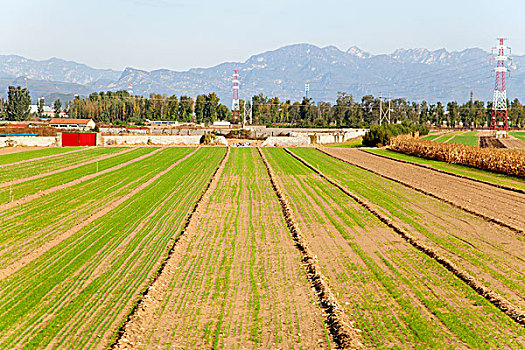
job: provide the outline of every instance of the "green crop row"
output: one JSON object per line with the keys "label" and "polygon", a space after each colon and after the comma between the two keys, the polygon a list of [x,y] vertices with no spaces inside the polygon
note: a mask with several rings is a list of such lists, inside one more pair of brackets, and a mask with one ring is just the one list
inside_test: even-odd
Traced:
{"label": "green crop row", "polygon": [[0,188],[0,204],[5,203],[19,199],[29,195],[61,185],[80,178],[84,176],[97,173],[126,162],[151,152],[156,148],[144,147],[138,148],[122,154],[117,154],[113,156],[93,163],[82,165],[76,168],[24,182],[13,185]]}
{"label": "green crop row", "polygon": [[[511,232],[493,225],[489,225],[481,219],[387,179],[333,158],[316,150],[308,149],[292,149],[298,155],[330,177],[338,181],[352,192],[378,206],[378,210],[398,224],[408,229],[414,236],[426,239],[434,246],[440,247],[445,255],[474,276],[479,276],[488,286],[518,305],[525,306],[521,297],[525,292],[525,267],[519,254],[509,252],[506,245],[522,246],[522,239]],[[496,238],[506,236],[504,245]]]}
{"label": "green crop row", "polygon": [[525,190],[525,179],[508,175],[496,173],[484,170],[461,165],[448,163],[415,156],[408,155],[390,150],[384,149],[365,149],[368,152],[393,158],[426,165],[436,169],[488,182],[499,185]]}
{"label": "green crop row", "polygon": [[478,146],[478,142],[479,138],[476,131],[470,131],[472,132],[468,132],[460,134],[455,136],[447,142],[450,143],[461,144],[473,146]]}
{"label": "green crop row", "polygon": [[73,151],[82,147],[51,147],[41,149],[18,152],[13,153],[9,154],[0,155],[0,165],[23,161],[36,158],[53,155],[57,155],[63,153]]}
{"label": "green crop row", "polygon": [[[224,154],[224,148],[202,149],[116,208],[47,252],[35,261],[0,283],[0,302],[3,306],[0,310],[0,348],[8,349],[13,347],[38,348],[46,347],[76,349],[95,348],[107,346],[117,328],[122,322],[148,281],[154,274],[167,252],[169,242],[178,235],[186,218]],[[172,150],[159,153],[161,163],[172,163],[176,158]]]}
{"label": "green crop row", "polygon": [[20,164],[10,165],[0,168],[0,183],[24,178],[49,172],[62,168],[78,164],[106,155],[108,155],[119,152],[125,149],[124,147],[95,147],[83,151],[70,154],[58,155],[50,159],[36,159],[30,162]]}
{"label": "green crop row", "polygon": [[443,134],[433,140],[434,141],[441,142],[445,142],[456,135],[462,134],[462,132],[458,132],[460,131],[456,132],[451,132]]}
{"label": "green crop row", "polygon": [[525,132],[521,131],[517,132],[510,132],[510,136],[511,135],[523,141],[525,141]]}
{"label": "green crop row", "polygon": [[4,267],[11,263],[19,257],[27,254],[35,248],[53,239],[100,210],[114,200],[129,193],[138,186],[169,166],[175,161],[190,153],[194,148],[167,148],[147,158],[73,186],[60,190],[0,213],[3,229],[0,238],[0,250],[2,254],[0,258],[0,267]]}
{"label": "green crop row", "polygon": [[431,141],[436,139],[440,137],[442,135],[437,134],[437,135],[435,134],[433,135],[427,135],[423,137],[420,138],[423,140],[427,140]]}
{"label": "green crop row", "polygon": [[[435,261],[411,246],[350,198],[281,149],[264,149],[265,154],[281,181],[291,204],[299,226],[317,256],[323,271],[335,293],[339,297],[355,327],[360,330],[366,346],[373,348],[445,348],[466,347],[485,349],[499,347],[520,348],[525,330]],[[385,207],[384,213],[408,224],[417,224],[419,214],[407,205],[413,198],[398,192],[385,182],[375,181],[366,172],[350,171],[343,162],[333,162],[331,158],[313,149],[292,149],[295,153],[326,174],[339,180],[353,192]]]}
{"label": "green crop row", "polygon": [[[156,323],[152,323],[144,332],[143,348],[211,348],[216,349],[269,346],[273,348],[309,348],[305,341],[317,335],[326,344],[327,338],[321,321],[306,310],[318,310],[312,300],[305,305],[296,300],[294,296],[308,294],[308,283],[300,268],[299,254],[295,250],[263,163],[256,149],[250,148],[233,148],[217,186],[207,205],[203,207],[195,232],[189,236],[188,247],[183,251],[174,274],[170,282],[170,289],[164,293],[162,302],[155,314],[162,320],[171,320],[172,332],[154,330]],[[309,323],[314,318],[316,323]],[[303,329],[304,324],[310,325]]]}

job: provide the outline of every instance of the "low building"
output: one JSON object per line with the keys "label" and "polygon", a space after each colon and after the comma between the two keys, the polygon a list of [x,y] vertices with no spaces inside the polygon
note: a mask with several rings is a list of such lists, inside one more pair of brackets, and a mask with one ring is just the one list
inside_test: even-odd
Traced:
{"label": "low building", "polygon": [[72,130],[80,130],[84,131],[91,130],[96,126],[95,122],[91,119],[80,119],[58,118],[52,118],[49,123],[50,126],[56,128]]}
{"label": "low building", "polygon": [[147,134],[149,130],[149,128],[145,127],[127,127],[125,128],[128,133],[143,134]]}
{"label": "low building", "polygon": [[[53,108],[49,106],[43,106],[42,117],[51,117],[51,118],[56,116],[56,114]],[[30,114],[34,115],[38,115],[38,105],[30,105]],[[68,118],[67,114],[63,111],[61,111],[58,115],[62,118]]]}
{"label": "low building", "polygon": [[220,121],[214,121],[212,125],[210,126],[214,128],[227,129],[231,127],[231,123],[228,121],[222,121],[218,120]]}
{"label": "low building", "polygon": [[172,121],[154,120],[154,121],[147,119],[146,122],[151,126],[157,126],[170,127],[174,127],[179,126],[179,123],[176,121]]}

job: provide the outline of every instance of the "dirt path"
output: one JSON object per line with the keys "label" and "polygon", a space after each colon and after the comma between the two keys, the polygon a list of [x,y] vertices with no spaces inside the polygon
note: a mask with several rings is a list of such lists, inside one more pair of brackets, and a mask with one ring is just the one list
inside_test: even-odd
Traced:
{"label": "dirt path", "polygon": [[0,168],[6,167],[9,166],[18,165],[28,163],[34,161],[39,161],[45,159],[53,158],[59,156],[67,155],[69,154],[81,152],[86,150],[90,148],[85,147],[87,148],[83,148],[70,151],[61,153],[54,154],[46,156],[35,158],[33,158],[17,162],[10,163],[6,164],[0,164]]}
{"label": "dirt path", "polygon": [[2,188],[37,179],[70,170],[89,164],[95,163],[105,159],[124,154],[131,151],[135,149],[130,147],[119,152],[110,154],[104,155],[98,158],[94,159],[67,167],[54,170],[50,172],[38,174],[33,176],[18,179],[6,182],[0,183],[0,188]]}
{"label": "dirt path", "polygon": [[320,311],[313,302],[314,298],[299,265],[299,257],[287,232],[284,220],[280,214],[279,205],[270,188],[270,183],[256,149],[232,149],[229,158],[224,160],[169,258],[162,273],[149,290],[138,309],[126,326],[116,349],[132,348],[244,348],[259,347],[263,349],[302,347],[310,349],[327,347]]}
{"label": "dirt path", "polygon": [[521,233],[525,233],[525,194],[513,192],[478,182],[441,173],[420,167],[387,159],[382,159],[358,150],[346,149],[330,149],[322,148],[323,152],[362,168],[403,184],[451,204],[468,212],[479,216],[489,221],[497,223]]}
{"label": "dirt path", "polygon": [[43,149],[46,147],[0,147],[0,155],[4,155],[17,153],[27,151],[29,151]]}
{"label": "dirt path", "polygon": [[[172,169],[180,163],[194,154],[198,149],[197,147],[194,151],[175,162],[167,168],[157,174],[130,192],[105,206],[99,211],[93,214],[83,221],[60,235],[40,246],[27,255],[24,256],[14,263],[0,270],[0,281],[8,277],[33,261],[50,249],[56,246],[66,239],[117,207],[150,185],[163,175]],[[76,180],[64,185],[58,186],[54,188],[56,190],[72,186],[74,182],[79,181],[78,183],[85,181],[89,178],[93,178],[107,172],[114,171],[127,165],[138,161],[162,150],[158,149],[145,155],[111,168],[107,169],[103,172],[89,175],[81,179]]]}
{"label": "dirt path", "polygon": [[[514,324],[513,330],[507,329],[502,330],[498,323],[505,324],[513,322],[496,308],[478,308],[479,303],[489,303],[467,286],[459,286],[458,281],[433,259],[414,248],[403,238],[339,189],[314,174],[299,167],[286,157],[276,156],[271,162],[291,204],[299,227],[306,237],[334,293],[360,333],[366,346],[370,348],[416,348],[420,346],[428,348],[439,347],[464,348],[475,347],[476,342],[482,343],[489,342],[493,346],[512,343],[513,333],[521,326]],[[463,330],[454,327],[455,320],[461,320]]]}

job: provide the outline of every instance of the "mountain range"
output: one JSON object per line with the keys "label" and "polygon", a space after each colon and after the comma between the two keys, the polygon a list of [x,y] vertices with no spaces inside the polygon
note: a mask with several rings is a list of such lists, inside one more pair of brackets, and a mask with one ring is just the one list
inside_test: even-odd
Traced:
{"label": "mountain range", "polygon": [[[0,55],[0,89],[6,90],[9,85],[27,86],[34,100],[43,96],[48,104],[59,98],[67,101],[75,95],[86,96],[93,92],[112,90],[132,90],[133,94],[147,96],[152,93],[184,95],[195,96],[202,93],[216,92],[224,104],[231,105],[233,71],[238,69],[240,76],[240,98],[245,99],[260,93],[270,97],[277,96],[282,100],[301,100],[305,94],[305,82],[310,84],[309,96],[316,101],[334,102],[339,91],[350,93],[357,99],[368,94],[405,98],[410,101],[446,102],[452,100],[463,102],[469,99],[472,90],[474,98],[486,101],[491,100],[495,81],[491,70],[495,63],[490,63],[491,53],[478,48],[471,48],[459,51],[416,49],[399,49],[389,54],[372,55],[355,46],[343,51],[333,46],[321,47],[308,44],[295,44],[252,56],[244,62],[225,62],[209,68],[193,68],[187,71],[176,71],[165,69],[145,71],[129,67],[122,71],[92,68],[87,65],[55,58],[39,61],[13,55]],[[511,75],[508,81],[508,95],[510,99],[525,97],[525,56],[514,55],[510,64]]]}

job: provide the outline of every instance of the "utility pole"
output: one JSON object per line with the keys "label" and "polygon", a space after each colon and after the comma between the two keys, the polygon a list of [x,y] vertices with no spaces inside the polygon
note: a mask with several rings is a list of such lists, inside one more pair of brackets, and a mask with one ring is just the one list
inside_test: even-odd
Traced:
{"label": "utility pole", "polygon": [[244,130],[246,123],[246,103],[247,102],[243,101],[243,120],[242,127]]}
{"label": "utility pole", "polygon": [[253,108],[253,98],[251,98],[250,109],[249,117],[250,119],[250,125],[253,125],[253,117],[252,119],[253,113],[252,114]]}
{"label": "utility pole", "polygon": [[491,122],[491,130],[496,137],[500,136],[507,137],[508,131],[507,101],[506,90],[506,74],[508,70],[505,66],[505,61],[509,59],[507,55],[510,55],[510,48],[504,45],[505,38],[499,38],[499,45],[493,48],[493,52],[497,50],[497,56],[491,60],[497,60],[497,67],[492,70],[496,73],[495,81],[495,85],[493,97],[493,105],[492,107],[493,111]]}

